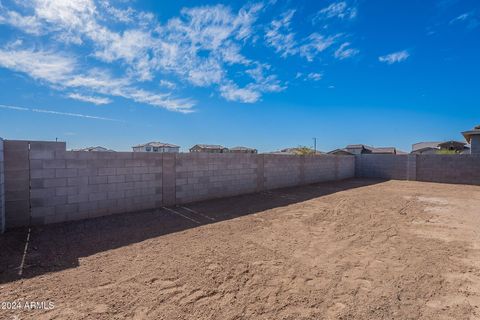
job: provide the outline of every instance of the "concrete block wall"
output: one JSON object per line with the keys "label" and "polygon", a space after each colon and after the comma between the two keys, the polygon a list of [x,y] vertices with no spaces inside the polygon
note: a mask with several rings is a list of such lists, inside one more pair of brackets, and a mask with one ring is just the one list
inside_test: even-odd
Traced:
{"label": "concrete block wall", "polygon": [[4,139],[0,138],[0,233],[3,233],[5,230],[5,198],[4,191],[5,193],[4,184],[4,145],[3,140]]}
{"label": "concrete block wall", "polygon": [[480,185],[480,155],[435,155],[366,155],[356,156],[356,177],[392,179],[418,181]]}
{"label": "concrete block wall", "polygon": [[175,168],[176,178],[176,202],[177,204],[195,201],[236,195],[250,193],[257,191],[257,178],[258,170],[257,157],[262,157],[262,155],[246,154],[219,154],[197,153],[184,153],[182,154],[176,154],[176,164]]}
{"label": "concrete block wall", "polygon": [[467,184],[480,185],[480,154],[478,155],[423,155],[417,157],[417,180],[431,182],[450,183]]}
{"label": "concrete block wall", "polygon": [[178,154],[164,154],[121,152],[98,152],[66,151],[66,144],[62,142],[22,141],[5,141],[5,193],[6,225],[10,228],[18,226],[37,225],[89,218],[105,215],[137,211],[209,199],[243,194],[284,187],[353,177],[355,158],[350,156],[331,156],[311,157],[247,154],[214,154],[200,153]]}
{"label": "concrete block wall", "polygon": [[390,179],[407,180],[407,162],[409,155],[399,155],[377,154],[356,155],[356,177],[365,178],[377,178]]}
{"label": "concrete block wall", "polygon": [[293,155],[276,155],[264,154],[264,185],[265,189],[271,189],[294,186],[297,185],[305,184],[304,162],[306,158]]}
{"label": "concrete block wall", "polygon": [[65,142],[30,142],[31,193],[31,214],[32,224],[40,224],[82,219],[112,214],[155,208],[162,205],[162,172],[163,158],[162,154],[135,153],[129,152],[97,152],[65,151]]}

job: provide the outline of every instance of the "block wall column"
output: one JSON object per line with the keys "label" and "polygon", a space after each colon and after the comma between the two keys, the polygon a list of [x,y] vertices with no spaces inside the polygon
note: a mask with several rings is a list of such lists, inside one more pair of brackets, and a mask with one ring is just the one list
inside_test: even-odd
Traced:
{"label": "block wall column", "polygon": [[334,162],[334,181],[339,180],[339,166],[340,158],[337,156],[333,156]]}
{"label": "block wall column", "polygon": [[413,154],[411,154],[407,156],[407,180],[412,181],[416,181],[417,179],[417,155]]}
{"label": "block wall column", "polygon": [[5,202],[5,225],[9,228],[24,226],[30,225],[30,179],[29,156],[29,141],[14,141],[4,140],[4,174]]}
{"label": "block wall column", "polygon": [[162,193],[163,205],[167,206],[171,206],[176,204],[176,170],[175,166],[176,160],[176,153],[163,153],[162,170]]}
{"label": "block wall column", "polygon": [[256,159],[257,169],[256,174],[257,172],[257,184],[256,191],[259,192],[265,190],[265,169],[264,171],[265,165],[265,158],[263,154],[259,155],[255,155]]}
{"label": "block wall column", "polygon": [[306,156],[300,156],[300,160],[299,165],[300,165],[299,172],[299,185],[304,185],[306,180],[305,177],[305,168]]}

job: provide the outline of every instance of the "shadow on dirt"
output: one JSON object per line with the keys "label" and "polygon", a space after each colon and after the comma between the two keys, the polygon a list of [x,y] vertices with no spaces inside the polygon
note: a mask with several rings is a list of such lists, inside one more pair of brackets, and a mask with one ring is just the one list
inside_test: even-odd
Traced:
{"label": "shadow on dirt", "polygon": [[109,216],[85,220],[31,228],[27,251],[24,256],[28,228],[13,229],[0,236],[0,284],[9,282],[24,278],[29,278],[78,266],[80,258],[172,233],[181,231],[207,224],[228,220],[278,207],[285,206],[342,191],[381,183],[386,180],[358,179],[350,179],[342,181],[321,183],[298,187],[286,188],[232,197],[193,203],[182,206]]}

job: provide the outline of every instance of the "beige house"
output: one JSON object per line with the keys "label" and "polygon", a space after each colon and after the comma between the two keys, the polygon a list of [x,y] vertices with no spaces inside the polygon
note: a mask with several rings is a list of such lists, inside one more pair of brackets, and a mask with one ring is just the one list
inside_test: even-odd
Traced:
{"label": "beige house", "polygon": [[231,153],[246,153],[257,154],[258,152],[258,150],[253,148],[245,147],[241,146],[237,146],[237,147],[230,148],[229,151]]}
{"label": "beige house", "polygon": [[115,152],[114,150],[108,149],[104,147],[98,146],[94,147],[90,147],[78,149],[72,149],[72,151],[79,151],[96,152]]}
{"label": "beige house", "polygon": [[223,146],[219,145],[214,145],[200,144],[196,144],[198,145],[194,145],[189,151],[193,153],[193,152],[212,153],[228,153],[229,151],[229,149]]}
{"label": "beige house", "polygon": [[145,152],[164,153],[178,153],[180,148],[179,146],[167,143],[159,142],[150,142],[148,143],[135,146],[132,147],[134,153],[135,152]]}
{"label": "beige house", "polygon": [[466,140],[471,146],[470,151],[471,155],[472,154],[480,155],[480,125],[476,127],[472,130],[466,131],[462,133]]}
{"label": "beige house", "polygon": [[417,143],[412,145],[412,154],[437,154],[443,152],[441,151],[446,151],[460,154],[465,153],[469,153],[470,149],[465,142],[456,141],[450,140],[452,141],[436,142],[423,142]]}

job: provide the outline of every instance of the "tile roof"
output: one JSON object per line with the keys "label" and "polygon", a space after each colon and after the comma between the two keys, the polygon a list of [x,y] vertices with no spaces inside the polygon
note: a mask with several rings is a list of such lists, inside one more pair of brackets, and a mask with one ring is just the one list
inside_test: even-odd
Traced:
{"label": "tile roof", "polygon": [[205,149],[227,149],[226,147],[219,145],[200,144],[198,144],[192,147],[192,148],[197,146],[198,147]]}
{"label": "tile roof", "polygon": [[246,147],[242,146],[238,146],[236,147],[230,148],[230,150],[237,151],[248,151],[257,150],[254,148]]}
{"label": "tile roof", "polygon": [[154,147],[169,147],[174,148],[179,147],[179,146],[167,143],[159,142],[148,142],[148,143],[137,145],[132,147],[134,148],[147,146]]}

